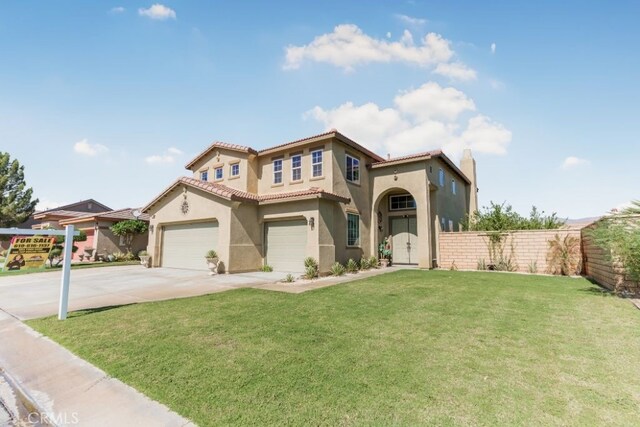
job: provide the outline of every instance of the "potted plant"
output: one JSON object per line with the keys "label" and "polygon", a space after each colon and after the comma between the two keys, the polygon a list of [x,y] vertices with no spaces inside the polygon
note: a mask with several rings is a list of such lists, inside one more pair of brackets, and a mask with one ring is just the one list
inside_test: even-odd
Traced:
{"label": "potted plant", "polygon": [[84,256],[88,261],[93,259],[94,249],[95,248],[84,248]]}
{"label": "potted plant", "polygon": [[205,255],[205,258],[207,262],[207,265],[210,271],[209,275],[213,275],[217,274],[217,271],[219,260],[218,256],[216,251],[212,249],[213,250],[209,250]]}
{"label": "potted plant", "polygon": [[390,241],[388,237],[385,238],[383,243],[380,244],[379,249],[380,267],[385,268],[392,264],[391,263],[392,253]]}
{"label": "potted plant", "polygon": [[146,250],[142,250],[138,252],[138,256],[140,260],[140,264],[144,267],[146,268],[150,268],[150,260],[151,258]]}

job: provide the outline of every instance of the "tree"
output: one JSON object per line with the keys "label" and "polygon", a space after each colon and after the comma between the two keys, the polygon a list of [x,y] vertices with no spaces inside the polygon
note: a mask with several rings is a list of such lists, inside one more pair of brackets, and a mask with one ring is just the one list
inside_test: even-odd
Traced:
{"label": "tree", "polygon": [[118,222],[111,226],[110,229],[116,236],[123,237],[128,253],[131,253],[131,247],[134,237],[141,234],[147,232],[148,228],[148,223],[141,220],[136,219],[132,220],[126,220]]}
{"label": "tree", "polygon": [[604,218],[595,224],[597,225],[590,231],[590,235],[596,244],[605,250],[606,255],[610,261],[619,260],[622,264],[628,277],[636,281],[640,280],[640,201],[634,201],[631,206]]}
{"label": "tree", "polygon": [[566,222],[558,218],[556,213],[547,216],[544,211],[539,211],[534,205],[532,208],[528,218],[522,216],[513,210],[512,206],[505,203],[499,204],[492,201],[489,207],[483,207],[481,211],[477,211],[466,218],[463,224],[463,228],[468,231],[500,231],[523,230],[548,229],[556,229],[562,227]]}
{"label": "tree", "polygon": [[16,160],[11,161],[9,153],[0,152],[0,228],[5,228],[14,227],[26,221],[35,210],[38,199],[32,199],[33,192],[32,188],[26,188],[26,184],[24,178],[24,167]]}

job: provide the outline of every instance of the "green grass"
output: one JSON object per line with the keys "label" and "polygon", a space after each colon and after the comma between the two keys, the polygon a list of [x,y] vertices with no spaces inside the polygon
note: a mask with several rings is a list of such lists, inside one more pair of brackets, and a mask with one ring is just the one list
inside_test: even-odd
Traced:
{"label": "green grass", "polygon": [[[140,264],[140,261],[123,261],[119,262],[94,262],[78,264],[72,264],[71,267],[74,270],[90,268],[111,267],[115,266],[132,265]],[[40,273],[51,272],[60,272],[62,268],[62,264],[52,267],[46,266],[42,268],[25,270],[9,271],[4,272],[0,270],[0,277],[12,275],[19,275]]]}
{"label": "green grass", "polygon": [[640,414],[640,313],[629,302],[603,293],[587,280],[510,274],[407,270],[296,295],[249,289],[242,289],[200,297],[76,312],[64,323],[51,318],[28,321],[31,326],[54,339],[87,360],[200,425],[240,424],[249,425],[570,425],[636,425]]}

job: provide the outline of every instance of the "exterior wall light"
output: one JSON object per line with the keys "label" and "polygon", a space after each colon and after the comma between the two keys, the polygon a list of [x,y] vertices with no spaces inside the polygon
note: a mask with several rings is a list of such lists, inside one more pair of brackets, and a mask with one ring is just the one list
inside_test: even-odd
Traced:
{"label": "exterior wall light", "polygon": [[315,223],[315,219],[314,217],[310,217],[308,223],[309,221],[309,225],[312,230],[314,229]]}

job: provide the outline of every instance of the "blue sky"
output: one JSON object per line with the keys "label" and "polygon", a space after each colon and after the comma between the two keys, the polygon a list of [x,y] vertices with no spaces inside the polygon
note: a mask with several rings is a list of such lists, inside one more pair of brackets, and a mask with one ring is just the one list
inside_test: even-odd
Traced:
{"label": "blue sky", "polygon": [[443,147],[455,160],[465,146],[473,148],[478,164],[480,204],[507,201],[524,214],[533,206],[571,218],[597,215],[640,196],[637,184],[640,180],[640,106],[639,1],[439,2],[435,1],[370,2],[344,1],[301,2],[117,2],[25,1],[0,3],[0,148],[25,164],[27,181],[46,207],[92,197],[114,208],[142,206],[185,171],[183,165],[215,139],[262,148],[322,132],[333,127],[381,154],[396,155]]}

